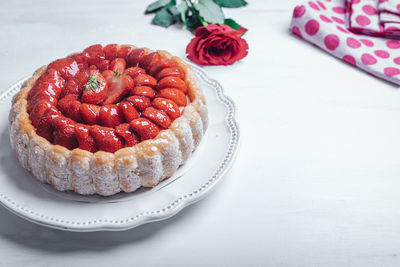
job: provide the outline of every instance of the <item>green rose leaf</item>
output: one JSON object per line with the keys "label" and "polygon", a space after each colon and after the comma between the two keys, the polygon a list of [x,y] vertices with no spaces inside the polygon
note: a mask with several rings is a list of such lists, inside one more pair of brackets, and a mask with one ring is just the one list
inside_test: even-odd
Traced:
{"label": "green rose leaf", "polygon": [[169,12],[167,8],[163,7],[165,8],[163,8],[156,12],[156,14],[152,21],[154,24],[159,25],[163,27],[168,27],[174,23],[175,21],[173,15]]}
{"label": "green rose leaf", "polygon": [[195,9],[199,12],[199,16],[203,18],[205,22],[211,23],[222,24],[224,23],[224,16],[221,7],[218,5],[212,0],[200,0],[194,5]]}
{"label": "green rose leaf", "polygon": [[214,0],[216,3],[217,4],[222,7],[233,8],[242,7],[247,5],[248,3],[244,0]]}
{"label": "green rose leaf", "polygon": [[149,5],[145,11],[145,14],[147,14],[155,12],[165,6],[169,4],[170,2],[170,0],[159,0]]}
{"label": "green rose leaf", "polygon": [[239,29],[241,26],[242,28],[242,26],[232,19],[230,18],[224,20],[224,24],[230,27],[235,30]]}
{"label": "green rose leaf", "polygon": [[173,17],[175,22],[176,21],[179,21],[180,17],[180,13],[176,6],[170,6],[167,8],[169,12]]}
{"label": "green rose leaf", "polygon": [[159,10],[164,7],[176,6],[176,0],[159,0],[149,5],[145,11],[145,14],[153,13]]}
{"label": "green rose leaf", "polygon": [[180,18],[183,24],[186,24],[188,12],[188,5],[187,7],[186,3],[182,2],[177,6],[177,9],[180,14]]}

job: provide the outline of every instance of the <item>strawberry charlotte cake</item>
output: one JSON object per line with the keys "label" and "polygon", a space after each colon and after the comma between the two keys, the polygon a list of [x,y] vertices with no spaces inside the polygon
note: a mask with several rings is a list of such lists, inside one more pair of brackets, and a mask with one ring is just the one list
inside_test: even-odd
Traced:
{"label": "strawberry charlotte cake", "polygon": [[28,170],[41,182],[48,183],[60,191],[72,190],[83,195],[97,194],[107,196],[123,191],[131,192],[141,187],[153,187],[164,179],[169,177],[187,160],[198,145],[207,127],[207,109],[204,96],[196,82],[192,69],[180,59],[164,51],[153,51],[128,45],[111,44],[104,47],[97,45],[90,46],[83,51],[55,61],[38,69],[13,99],[9,119],[10,140],[17,157],[23,167]]}

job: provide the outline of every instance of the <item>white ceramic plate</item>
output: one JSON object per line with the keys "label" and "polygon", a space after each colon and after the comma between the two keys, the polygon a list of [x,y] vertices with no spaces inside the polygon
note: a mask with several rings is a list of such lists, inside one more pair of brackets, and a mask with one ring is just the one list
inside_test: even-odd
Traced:
{"label": "white ceramic plate", "polygon": [[46,226],[59,229],[73,231],[115,231],[129,229],[145,223],[165,219],[172,216],[185,207],[202,198],[222,177],[231,165],[238,148],[239,133],[237,124],[235,120],[235,107],[233,101],[224,95],[221,85],[214,80],[209,79],[205,73],[197,67],[193,66],[201,87],[206,97],[209,111],[209,128],[200,145],[189,160],[173,176],[152,189],[141,189],[133,193],[120,193],[111,197],[89,196],[80,196],[72,192],[60,192],[47,185],[42,184],[20,166],[11,148],[7,126],[8,121],[7,117],[10,109],[12,96],[19,90],[26,79],[20,81],[5,91],[0,96],[0,148],[0,203],[12,212],[30,221]]}

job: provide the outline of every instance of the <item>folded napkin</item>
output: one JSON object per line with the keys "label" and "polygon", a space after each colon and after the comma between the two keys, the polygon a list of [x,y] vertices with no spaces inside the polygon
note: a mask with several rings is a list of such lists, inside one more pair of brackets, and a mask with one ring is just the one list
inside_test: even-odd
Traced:
{"label": "folded napkin", "polygon": [[346,0],[346,24],[348,29],[354,32],[375,36],[400,39],[400,0]]}
{"label": "folded napkin", "polygon": [[346,11],[346,0],[311,0],[303,0],[294,10],[290,28],[292,32],[301,38],[317,46],[336,57],[341,59],[351,65],[361,69],[372,75],[400,85],[400,41],[356,34],[346,29],[345,23],[347,14]]}

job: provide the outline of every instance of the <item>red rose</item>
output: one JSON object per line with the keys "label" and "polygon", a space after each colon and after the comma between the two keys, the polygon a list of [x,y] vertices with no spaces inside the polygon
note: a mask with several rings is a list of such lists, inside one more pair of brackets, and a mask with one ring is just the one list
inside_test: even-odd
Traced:
{"label": "red rose", "polygon": [[247,29],[241,28],[234,30],[226,25],[208,24],[210,25],[199,27],[195,30],[195,37],[191,40],[186,49],[187,57],[196,64],[203,65],[230,65],[243,58],[248,54],[248,44],[241,36]]}

